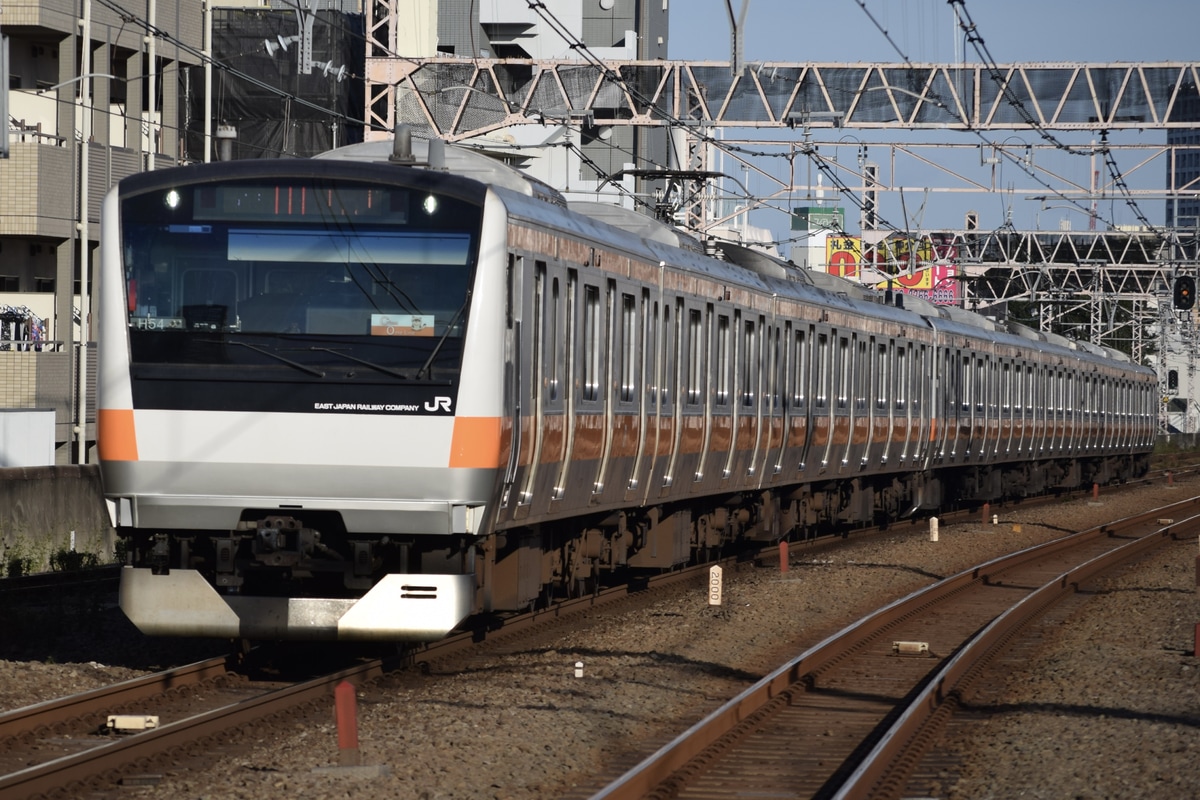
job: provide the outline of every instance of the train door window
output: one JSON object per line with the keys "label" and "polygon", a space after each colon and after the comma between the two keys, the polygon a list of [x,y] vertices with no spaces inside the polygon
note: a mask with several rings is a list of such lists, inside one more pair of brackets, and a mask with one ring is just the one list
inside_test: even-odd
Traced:
{"label": "train door window", "polygon": [[887,343],[879,343],[877,347],[877,359],[876,368],[871,371],[875,377],[875,388],[874,394],[876,408],[885,412],[888,408],[888,392],[892,382],[893,368],[894,340]]}
{"label": "train door window", "polygon": [[1035,377],[1035,365],[1027,365],[1025,370],[1026,388],[1025,410],[1027,415],[1031,417],[1035,416],[1037,394],[1036,390],[1037,384]]}
{"label": "train door window", "polygon": [[621,380],[619,398],[621,402],[634,402],[637,396],[637,369],[640,362],[638,348],[637,300],[634,294],[621,293],[621,361],[620,370]]}
{"label": "train door window", "polygon": [[1011,416],[1012,406],[1012,376],[1010,363],[1006,361],[1002,364],[1001,381],[1001,407],[1004,417],[1007,418]]}
{"label": "train door window", "polygon": [[823,333],[817,335],[817,350],[816,357],[817,367],[815,371],[816,379],[815,404],[817,408],[826,408],[830,402],[831,351],[829,335]]}
{"label": "train door window", "polygon": [[951,397],[956,417],[959,410],[969,410],[969,404],[966,392],[966,384],[969,374],[969,359],[965,359],[959,354],[952,354],[948,352],[946,356],[949,368],[947,371],[950,375],[953,382]]}
{"label": "train door window", "polygon": [[792,404],[799,412],[805,408],[807,393],[807,384],[810,375],[808,341],[805,329],[796,329],[793,336],[792,369]]}
{"label": "train door window", "polygon": [[973,360],[974,374],[973,400],[975,405],[975,411],[980,413],[984,412],[988,393],[987,379],[988,375],[987,366],[984,359],[975,356]]}
{"label": "train door window", "polygon": [[781,351],[783,339],[780,328],[774,327],[769,330],[770,355],[770,383],[768,389],[770,406],[771,410],[778,410],[781,405],[781,387],[784,383],[783,369],[784,361]]}
{"label": "train door window", "polygon": [[742,329],[742,336],[740,358],[740,387],[741,405],[748,408],[754,404],[756,397],[756,388],[758,367],[756,326],[754,320],[745,320]]}
{"label": "train door window", "polygon": [[683,309],[683,302],[680,298],[676,302],[675,314],[672,315],[670,307],[664,306],[664,328],[666,335],[671,338],[663,343],[667,348],[667,360],[663,390],[663,405],[674,404],[678,382],[677,370],[682,344],[682,335],[681,324]]}
{"label": "train door window", "polygon": [[648,409],[656,409],[658,400],[658,391],[662,374],[662,354],[658,345],[659,339],[659,303],[655,301],[649,305],[645,333],[645,342],[644,351],[647,356],[646,396]]}
{"label": "train door window", "polygon": [[893,383],[894,389],[894,406],[896,410],[904,410],[908,404],[909,378],[909,345],[902,342],[895,350],[895,362]]}
{"label": "train door window", "polygon": [[850,391],[851,359],[852,352],[849,337],[839,337],[837,355],[837,373],[838,377],[837,396],[837,408],[848,408]]}
{"label": "train door window", "polygon": [[639,387],[645,387],[643,406],[645,410],[651,409],[653,405],[653,398],[652,389],[655,352],[651,335],[651,330],[654,324],[653,309],[649,289],[643,289],[641,293],[635,333],[638,339],[638,365],[637,372]]}
{"label": "train door window", "polygon": [[856,342],[854,364],[852,375],[852,395],[854,399],[854,408],[858,411],[865,411],[868,407],[868,400],[873,390],[868,372],[874,373],[878,367],[874,362],[874,355],[873,336],[870,343],[865,340],[859,340],[855,336]]}
{"label": "train door window", "polygon": [[[545,305],[546,322],[544,326],[544,351],[547,357],[545,366],[548,371],[548,399],[553,402],[558,400],[563,379],[563,358],[560,349],[560,336],[559,319],[562,312],[561,305],[559,277],[555,276],[550,280],[550,291],[548,301]],[[538,262],[544,271],[545,262]]]}
{"label": "train door window", "polygon": [[988,414],[993,419],[997,417],[1001,387],[999,376],[999,365],[997,361],[988,357],[986,361],[986,378],[988,386]]}
{"label": "train door window", "polygon": [[922,387],[928,387],[932,390],[934,384],[933,376],[928,374],[927,369],[928,356],[926,345],[921,344],[917,349],[915,362],[910,356],[915,355],[910,351],[909,385],[910,389],[909,394],[912,415],[920,416],[923,405],[923,396]]}
{"label": "train door window", "polygon": [[701,310],[696,309],[689,309],[687,313],[687,355],[685,384],[686,388],[685,402],[690,405],[700,404],[703,395],[704,355],[704,341]]}
{"label": "train door window", "polygon": [[583,400],[594,402],[600,398],[601,373],[600,361],[603,348],[603,324],[599,287],[585,284],[583,300],[582,363],[583,373],[582,378]]}
{"label": "train door window", "polygon": [[717,319],[715,350],[715,378],[716,382],[715,393],[715,402],[717,406],[728,406],[730,398],[730,372],[731,368],[730,347],[730,333],[729,316],[725,314],[718,314]]}
{"label": "train door window", "polygon": [[[548,339],[547,332],[547,310],[546,295],[548,282],[544,263],[536,262],[534,273],[533,308],[532,320],[534,327],[532,338],[532,360],[533,376],[530,382],[530,393],[534,408],[538,407],[542,398],[543,377],[546,378],[547,392],[549,388],[549,372],[554,368],[546,360]],[[510,254],[509,259],[510,275],[517,271],[518,265],[523,264],[523,260]]]}

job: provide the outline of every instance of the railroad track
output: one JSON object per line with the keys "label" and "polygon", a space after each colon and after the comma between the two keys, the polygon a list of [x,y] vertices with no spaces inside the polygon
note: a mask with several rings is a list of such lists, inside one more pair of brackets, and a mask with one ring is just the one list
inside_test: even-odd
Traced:
{"label": "railroad track", "polygon": [[[554,630],[602,607],[652,602],[655,593],[682,582],[704,581],[709,565],[653,577],[636,592],[623,585],[537,611],[481,623],[481,627],[386,658],[371,659],[306,681],[255,683],[243,680],[243,670],[235,656],[216,658],[80,694],[0,714],[0,796],[6,800],[54,796],[70,796],[133,782],[152,781],[154,772],[147,775],[147,767],[166,754],[186,751],[219,734],[236,731],[251,723],[276,718],[313,702],[333,702],[334,688],[344,680],[360,687],[402,666],[430,667],[478,653],[482,649],[522,648],[530,636],[556,636]],[[158,726],[124,736],[99,735],[109,714],[158,715]],[[180,691],[195,696],[207,685],[201,710],[173,707],[167,694]],[[15,764],[31,761],[30,746],[37,750],[40,763],[6,772]]]}
{"label": "railroad track", "polygon": [[[157,708],[156,691],[144,687],[157,683],[179,687],[189,682],[179,671],[126,683],[141,684],[140,693],[123,699],[97,691],[0,716],[0,753],[9,741],[38,741],[43,754],[57,746],[62,756],[0,778],[0,796],[17,798],[44,795],[89,786],[112,785],[134,773],[130,765],[145,765],[166,752],[189,748],[194,741],[243,726],[247,721],[273,717],[310,701],[332,702],[332,687],[343,680],[362,685],[400,665],[420,663],[435,665],[478,650],[481,642],[496,647],[522,647],[524,637],[537,636],[549,627],[569,624],[578,614],[644,596],[647,603],[654,592],[636,592],[627,587],[619,587],[529,614],[480,622],[480,627],[408,652],[400,659],[376,660],[308,682],[274,687],[237,687],[223,707],[188,715],[162,715],[166,724],[157,729],[126,737],[95,737],[95,731],[102,726],[104,714],[148,709],[153,714]],[[704,566],[656,577],[645,588],[666,587],[674,583],[705,580],[709,566]],[[220,679],[231,667],[227,660],[219,659],[191,666],[199,681]],[[837,546],[839,539],[826,538],[797,543],[797,548],[820,550]],[[771,545],[757,556],[760,562],[771,562],[779,549]],[[855,532],[856,538],[872,533],[864,530]],[[897,533],[895,525],[885,534]],[[2,757],[0,772],[6,771]],[[978,512],[962,512],[964,517]]]}
{"label": "railroad track", "polygon": [[[1084,582],[1154,546],[1200,529],[1200,497],[1082,532],[979,565],[890,604],[813,647],[740,694],[595,795],[592,800],[746,797],[889,798],[901,796],[907,779],[972,682],[986,680],[986,666],[1037,617]],[[1186,516],[1178,522],[1160,525],[1160,519]]]}

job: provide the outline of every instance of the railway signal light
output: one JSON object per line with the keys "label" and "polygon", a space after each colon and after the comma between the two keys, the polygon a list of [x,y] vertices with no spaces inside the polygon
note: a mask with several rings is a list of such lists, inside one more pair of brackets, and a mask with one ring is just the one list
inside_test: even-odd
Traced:
{"label": "railway signal light", "polygon": [[1195,304],[1196,282],[1194,278],[1190,276],[1180,276],[1175,279],[1174,286],[1174,307],[1183,310],[1190,310]]}

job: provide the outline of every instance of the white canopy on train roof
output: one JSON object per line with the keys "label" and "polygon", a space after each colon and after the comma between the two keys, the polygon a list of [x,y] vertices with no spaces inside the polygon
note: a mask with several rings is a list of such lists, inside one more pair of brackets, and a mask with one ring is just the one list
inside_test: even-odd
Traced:
{"label": "white canopy on train roof", "polygon": [[444,170],[491,185],[499,186],[524,195],[536,197],[565,207],[565,200],[557,190],[547,184],[522,172],[507,162],[513,158],[512,154],[486,152],[482,150],[411,137],[407,131],[402,130],[395,140],[381,140],[350,145],[319,154],[314,158],[374,162],[409,167]]}

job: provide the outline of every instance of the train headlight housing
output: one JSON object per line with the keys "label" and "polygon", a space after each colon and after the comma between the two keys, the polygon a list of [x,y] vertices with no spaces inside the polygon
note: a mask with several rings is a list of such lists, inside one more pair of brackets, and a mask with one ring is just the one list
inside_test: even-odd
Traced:
{"label": "train headlight housing", "polygon": [[178,190],[172,189],[166,193],[164,199],[165,205],[172,210],[178,208],[182,200],[182,197]]}
{"label": "train headlight housing", "polygon": [[433,195],[428,195],[422,203],[422,208],[428,216],[432,216],[437,212],[439,203],[437,197]]}

